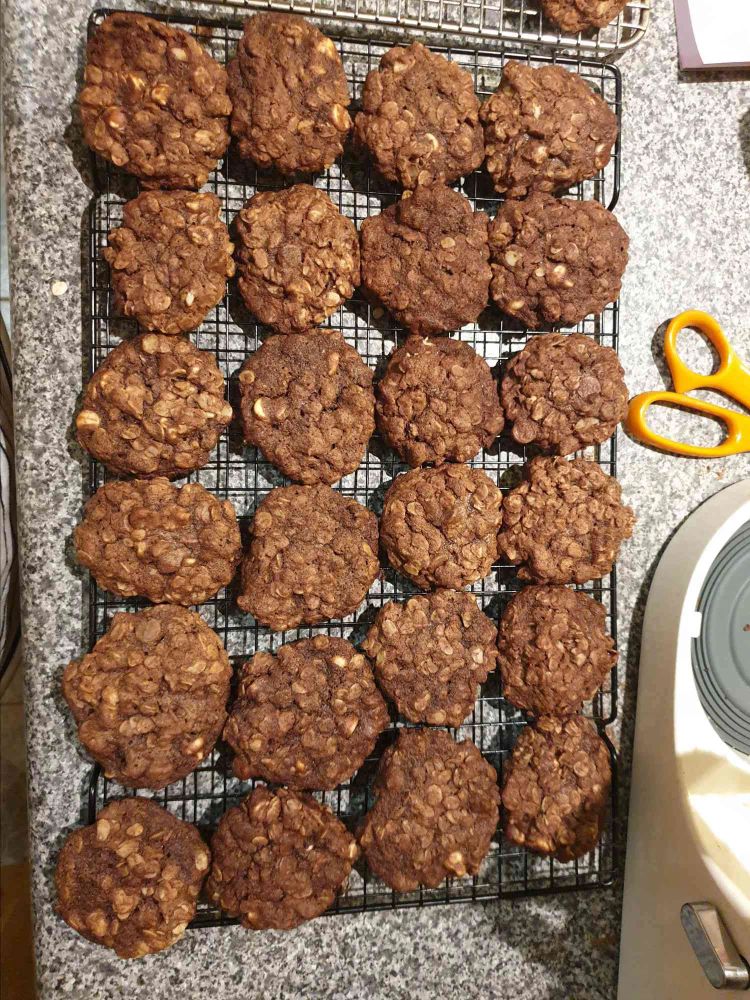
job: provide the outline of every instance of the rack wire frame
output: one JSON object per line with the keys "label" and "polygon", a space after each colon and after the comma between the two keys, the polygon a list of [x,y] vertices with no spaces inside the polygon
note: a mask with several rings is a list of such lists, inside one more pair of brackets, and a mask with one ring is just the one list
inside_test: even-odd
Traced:
{"label": "rack wire frame", "polygon": [[[607,742],[613,765],[613,783],[604,837],[591,854],[569,865],[541,858],[501,840],[500,827],[478,876],[448,880],[437,889],[396,894],[360,865],[328,913],[339,914],[556,893],[608,885],[615,877],[616,755],[604,728],[617,717],[617,667],[585,710]],[[123,337],[135,332],[135,324],[113,312],[108,268],[101,254],[109,231],[119,225],[123,203],[137,193],[137,182],[94,156],[95,195],[89,209],[84,284],[86,359],[90,375]],[[379,608],[390,599],[407,599],[417,589],[385,565],[360,610],[345,619],[274,634],[237,609],[231,587],[196,609],[222,639],[235,668],[259,649],[275,650],[283,643],[323,632],[360,642]],[[288,482],[254,449],[244,447],[235,422],[221,437],[208,465],[187,477],[235,504],[244,537],[256,506],[272,488]],[[156,801],[209,834],[220,816],[255,785],[235,779],[221,743],[193,774],[154,795]],[[479,97],[487,97],[498,84],[504,63],[512,57],[534,66],[555,62],[581,74],[621,118],[622,89],[619,71],[611,65],[581,57],[483,50],[448,45],[436,48],[472,72]],[[236,401],[237,375],[241,364],[269,333],[252,319],[232,285],[225,297],[191,336],[197,347],[214,353],[230,387],[230,399]],[[399,198],[399,190],[380,179],[367,162],[348,148],[340,160],[320,176],[304,178],[326,192],[342,212],[357,223]],[[502,777],[503,764],[527,718],[503,698],[497,672],[483,686],[471,716],[452,735],[471,738]],[[390,351],[405,336],[386,315],[356,294],[325,324],[341,332],[379,376]],[[220,197],[224,220],[229,224],[254,192],[282,187],[290,182],[240,161],[233,146],[206,186]],[[406,468],[375,434],[359,468],[333,487],[380,513],[384,492],[394,477]],[[390,725],[357,775],[331,793],[315,793],[352,829],[372,804],[370,788],[381,754],[404,722],[393,713]],[[490,306],[476,322],[453,334],[472,346],[494,367],[522,348],[529,333]],[[504,436],[473,460],[505,492],[517,482],[531,450]],[[339,47],[355,101],[359,97],[364,79],[391,43],[382,39],[331,35]],[[241,22],[175,15],[161,18],[198,34],[218,60],[227,62],[241,33]],[[484,611],[494,620],[520,586],[513,566],[498,563],[489,577],[470,588]],[[142,599],[122,599],[99,588],[92,577],[89,589],[89,648],[104,634],[114,613],[148,606]],[[621,150],[619,137],[609,164],[597,177],[577,185],[568,196],[595,199],[612,210],[619,196]],[[90,823],[109,800],[135,793],[107,779],[96,764],[90,773],[87,808]],[[614,302],[599,316],[588,317],[575,329],[617,349],[620,307]],[[484,172],[476,171],[456,185],[476,207],[493,215],[501,201]],[[607,578],[580,587],[605,606],[610,634],[617,636],[616,571]],[[585,452],[613,476],[616,471],[616,438]],[[191,927],[234,923],[202,899]],[[88,495],[112,477],[99,462],[89,460]],[[90,33],[109,11],[97,9],[90,18]]]}
{"label": "rack wire frame", "polygon": [[629,0],[612,21],[602,28],[583,31],[573,34],[564,32],[542,12],[542,0],[211,0],[215,4],[246,10],[252,13],[259,11],[291,12],[323,19],[334,19],[346,25],[357,24],[377,25],[381,31],[394,27],[413,33],[416,37],[425,32],[464,37],[468,39],[481,38],[482,44],[504,43],[568,51],[599,57],[612,56],[633,46],[645,35],[650,23],[652,0]]}

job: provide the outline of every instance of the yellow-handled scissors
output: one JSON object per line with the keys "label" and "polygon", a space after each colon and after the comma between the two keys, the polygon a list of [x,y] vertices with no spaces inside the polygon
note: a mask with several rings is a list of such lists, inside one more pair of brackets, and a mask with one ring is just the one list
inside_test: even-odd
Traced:
{"label": "yellow-handled scissors", "polygon": [[[661,450],[688,457],[719,458],[750,451],[750,372],[737,355],[718,324],[710,315],[698,310],[688,310],[675,317],[667,327],[664,344],[665,357],[672,377],[675,391],[660,391],[643,393],[631,398],[625,425],[630,434],[641,442]],[[647,409],[654,403],[670,405],[718,419],[726,427],[726,435],[719,445],[705,447],[671,440],[653,431],[646,422]],[[695,329],[705,334],[719,355],[720,363],[716,371],[706,376],[688,368],[679,356],[676,345],[678,334],[685,328]],[[737,402],[748,411],[745,415],[686,394],[694,390],[714,390]]]}

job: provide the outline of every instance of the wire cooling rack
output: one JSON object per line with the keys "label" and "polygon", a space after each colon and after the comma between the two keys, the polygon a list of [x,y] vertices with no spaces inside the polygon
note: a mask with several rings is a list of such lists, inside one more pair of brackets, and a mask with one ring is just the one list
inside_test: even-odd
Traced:
{"label": "wire cooling rack", "polygon": [[575,51],[599,57],[612,55],[631,47],[645,34],[650,22],[651,0],[628,0],[623,9],[609,24],[599,29],[570,34],[562,32],[551,20],[543,15],[541,0],[213,0],[214,3],[250,11],[266,10],[298,13],[307,16],[336,19],[347,24],[375,24],[381,30],[390,26],[420,32],[432,32],[470,37],[481,37],[483,43],[495,41]]}
{"label": "wire cooling rack", "polygon": [[[566,891],[609,884],[614,874],[613,836],[615,789],[613,785],[607,829],[597,849],[571,865],[540,858],[502,841],[499,831],[478,876],[446,881],[439,889],[396,894],[362,867],[352,873],[347,891],[337,898],[331,913],[357,912]],[[101,255],[109,231],[120,223],[123,202],[137,193],[136,182],[101,160],[94,159],[97,190],[88,215],[88,260],[84,277],[89,367],[93,372],[122,338],[135,331],[134,324],[113,314],[108,269]],[[238,610],[231,589],[197,609],[222,638],[235,667],[259,649],[276,649],[283,643],[322,632],[360,642],[382,603],[417,591],[386,565],[359,611],[346,619],[274,634]],[[245,533],[257,505],[270,489],[287,482],[256,450],[244,447],[235,427],[222,436],[208,466],[189,477],[234,504]],[[193,774],[155,795],[158,802],[208,832],[222,813],[248,793],[253,783],[237,781],[221,745]],[[555,62],[581,74],[620,117],[621,80],[617,68],[587,59],[447,47],[437,48],[471,72],[481,99],[498,85],[504,62],[513,57],[534,66]],[[254,322],[231,285],[228,295],[191,337],[200,349],[213,352],[234,394],[239,367],[268,333]],[[328,193],[341,212],[359,223],[398,198],[398,190],[379,180],[367,163],[349,150],[326,173],[308,180]],[[502,776],[503,765],[526,719],[503,698],[496,673],[483,687],[471,716],[454,735],[471,738]],[[327,324],[341,332],[379,376],[400,334],[388,317],[356,294]],[[207,186],[220,197],[224,218],[228,225],[254,191],[282,187],[287,181],[238,160],[233,146]],[[384,494],[393,477],[406,468],[375,434],[360,467],[334,487],[380,513]],[[493,367],[523,347],[528,333],[516,323],[489,307],[476,322],[454,335],[470,343]],[[396,716],[360,772],[334,792],[319,795],[352,829],[371,804],[370,787],[380,756],[402,723]],[[366,73],[377,65],[389,42],[332,35],[339,47],[355,101],[359,98]],[[528,450],[504,437],[472,461],[505,491],[518,481]],[[222,63],[234,53],[242,22],[181,18],[168,19],[179,26],[194,31]],[[482,608],[495,620],[519,584],[512,566],[497,564],[487,579],[471,588]],[[145,606],[145,601],[121,599],[98,588],[92,578],[89,605],[90,645],[105,633],[113,613]],[[573,188],[570,196],[594,199],[613,209],[619,193],[620,139],[609,165],[600,175]],[[586,318],[576,329],[615,349],[618,337],[618,306],[615,302],[599,316]],[[459,185],[475,206],[494,216],[500,201],[485,173],[477,171]],[[601,731],[617,714],[617,669],[586,710]],[[133,794],[106,779],[97,766],[91,772],[88,802],[89,821],[109,799]],[[616,586],[614,575],[583,588],[606,607],[610,632],[616,637]],[[610,474],[615,474],[615,439],[587,452]],[[193,925],[206,926],[231,922],[202,900]],[[90,462],[89,490],[92,494],[109,476],[99,462]],[[107,11],[95,11],[89,29],[101,22]]]}

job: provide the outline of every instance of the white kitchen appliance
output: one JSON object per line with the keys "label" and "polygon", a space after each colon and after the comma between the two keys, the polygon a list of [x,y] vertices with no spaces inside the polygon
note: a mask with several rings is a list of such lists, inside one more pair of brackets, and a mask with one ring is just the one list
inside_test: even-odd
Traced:
{"label": "white kitchen appliance", "polygon": [[628,834],[618,1000],[709,1000],[720,989],[744,990],[750,987],[750,788],[750,686],[750,480],[744,480],[721,491],[698,508],[677,531],[661,557],[648,595],[642,637]]}

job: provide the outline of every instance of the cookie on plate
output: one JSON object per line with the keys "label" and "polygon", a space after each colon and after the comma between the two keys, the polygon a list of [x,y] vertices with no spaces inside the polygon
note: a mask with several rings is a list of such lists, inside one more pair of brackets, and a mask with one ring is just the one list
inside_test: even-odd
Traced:
{"label": "cookie on plate", "polygon": [[552,855],[562,863],[584,856],[596,847],[602,832],[611,784],[611,764],[607,746],[590,721],[580,716],[565,718],[545,716],[523,729],[505,766],[502,799],[504,810],[504,834],[508,840],[540,854]]}
{"label": "cookie on plate", "polygon": [[375,803],[364,819],[358,838],[370,867],[377,876],[398,892],[412,891],[420,886],[435,888],[447,877],[460,877],[477,874],[497,828],[500,796],[496,772],[469,739],[457,744],[446,731],[435,729],[400,729],[396,742],[384,752],[374,784]]}
{"label": "cookie on plate", "polygon": [[196,902],[210,864],[210,851],[194,826],[177,818],[149,799],[137,797],[113,801],[100,811],[94,824],[74,831],[67,836],[59,856],[55,876],[59,913],[70,926],[87,939],[115,951],[120,958],[136,958],[168,948],[180,939],[196,911]]}
{"label": "cookie on plate", "polygon": [[78,726],[79,740],[103,769],[106,776],[128,787],[159,789],[190,774],[212,750],[224,726],[232,670],[220,639],[197,613],[172,605],[161,605],[133,613],[116,613],[106,634],[98,640],[92,652],[65,667],[62,683],[63,693]]}
{"label": "cookie on plate", "polygon": [[551,192],[565,188],[594,175],[609,162],[618,131],[617,119],[605,102],[580,76],[559,66],[550,65],[536,68],[511,60],[505,65],[500,86],[483,105],[480,114],[484,127],[487,158],[486,165],[496,189],[511,198],[521,198],[533,190]]}
{"label": "cookie on plate", "polygon": [[330,790],[349,778],[361,767],[389,720],[388,712],[365,657],[344,639],[325,635],[316,636],[280,646],[276,654],[261,650],[241,668],[239,690],[224,731],[224,738],[235,751],[234,772],[242,781],[254,776],[295,789]]}
{"label": "cookie on plate", "polygon": [[304,333],[319,325],[352,295],[360,280],[359,242],[354,222],[341,215],[325,193],[307,184],[298,184],[282,190],[260,192],[251,197],[237,217],[239,289],[248,308],[260,322],[280,333]]}
{"label": "cookie on plate", "polygon": [[368,150],[381,174],[407,188],[434,182],[449,183],[479,167],[485,157],[482,129],[478,119],[479,107],[471,75],[456,63],[417,42],[407,48],[393,47],[382,56],[379,68],[369,72],[362,92],[362,110],[356,115],[355,132],[358,142]]}
{"label": "cookie on plate", "polygon": [[622,542],[631,536],[635,520],[633,510],[621,503],[621,485],[593,462],[578,458],[570,459],[538,456],[525,467],[525,480],[503,499],[503,526],[498,536],[499,552],[510,562],[519,566],[518,575],[521,579],[544,583],[582,583],[603,577],[611,571]]}
{"label": "cookie on plate", "polygon": [[231,111],[226,70],[211,58],[193,36],[171,25],[136,13],[119,12],[107,15],[88,41],[83,87],[79,99],[85,142],[98,154],[137,177],[145,188],[201,188],[229,144],[228,117]]}
{"label": "cookie on plate", "polygon": [[497,555],[497,534],[502,518],[501,508],[502,494],[483,471],[460,464],[446,464],[440,466],[413,470],[396,477],[386,494],[381,524],[381,540],[391,565],[423,589],[442,588],[459,589],[488,575]]}
{"label": "cookie on plate", "polygon": [[361,228],[362,280],[364,290],[370,298],[381,303],[410,333],[425,335],[454,331],[476,319],[487,304],[490,277],[487,216],[482,212],[475,212],[465,196],[443,185],[418,186],[379,214],[365,219]]}
{"label": "cookie on plate", "polygon": [[565,32],[574,33],[592,28],[604,27],[616,18],[624,9],[629,0],[542,0],[542,6],[544,14]]}
{"label": "cookie on plate", "polygon": [[475,704],[478,688],[495,668],[497,657],[495,625],[481,612],[472,595],[459,591],[441,590],[430,594],[414,596],[404,603],[390,601],[380,609],[361,646],[373,662],[377,680],[385,695],[394,702],[400,714],[409,721],[458,727],[468,716]]}
{"label": "cookie on plate", "polygon": [[598,314],[619,296],[622,276],[627,263],[629,239],[615,217],[597,202],[558,198],[537,191],[524,201],[505,201],[489,228],[492,280],[489,294],[502,311],[519,319],[529,328],[536,329],[551,324],[574,325],[590,314]]}
{"label": "cookie on plate", "polygon": [[232,420],[232,407],[224,397],[225,381],[213,354],[198,350],[186,338],[146,334],[121,342],[105,359],[88,382],[76,420],[77,438],[82,447],[114,472],[142,476],[182,476],[205,465],[223,430]]}
{"label": "cookie on plate", "polygon": [[274,791],[260,785],[237,806],[231,808],[221,818],[212,839],[213,862],[206,886],[209,898],[230,916],[239,918],[242,925],[249,929],[291,929],[323,913],[345,886],[359,852],[354,838],[327,807],[306,794],[280,788]]}
{"label": "cookie on plate", "polygon": [[236,56],[228,65],[229,92],[233,105],[230,130],[238,141],[239,154],[263,168],[273,168],[285,174],[320,171],[330,166],[341,153],[352,122],[347,110],[350,100],[346,78],[340,56],[334,43],[309,22],[297,15],[277,13],[260,13],[246,20]]}
{"label": "cookie on plate", "polygon": [[516,354],[506,365],[502,381],[501,396],[505,413],[512,424],[512,437],[521,444],[533,443],[546,451],[567,455],[591,445],[599,444],[610,438],[627,413],[628,391],[623,379],[624,373],[614,350],[600,345],[591,337],[578,334],[549,334],[531,338],[520,353]]}
{"label": "cookie on plate", "polygon": [[237,602],[241,609],[251,613],[259,623],[278,631],[346,616],[359,606],[379,572],[378,551],[378,523],[375,515],[353,499],[347,498],[323,484],[274,488],[259,505],[253,521],[250,549],[243,559],[240,592]]}
{"label": "cookie on plate", "polygon": [[110,266],[115,309],[126,316],[135,318],[142,329],[167,334],[177,334],[198,328],[210,310],[221,301],[225,293],[227,279],[234,274],[233,245],[230,241],[227,227],[219,217],[221,201],[215,194],[186,191],[149,191],[124,204],[122,225],[108,233],[108,246],[101,251]]}
{"label": "cookie on plate", "polygon": [[489,447],[501,431],[504,424],[496,383],[486,362],[466,342],[445,338],[433,339],[411,336],[391,354],[386,370],[377,387],[376,413],[379,430],[389,445],[412,467],[430,463],[440,464],[445,461],[465,462],[474,457],[481,448]]}
{"label": "cookie on plate", "polygon": [[606,631],[606,612],[603,605],[586,594],[559,585],[525,587],[511,599],[500,617],[498,636],[499,664],[504,696],[515,705],[536,715],[566,715],[579,712],[583,703],[594,697],[618,659],[613,639]]}
{"label": "cookie on plate", "polygon": [[155,603],[191,605],[205,602],[230,582],[241,555],[240,533],[235,511],[230,501],[221,501],[198,483],[190,483],[178,488],[163,477],[150,480],[110,481],[101,486],[86,504],[82,521],[75,530],[76,555],[79,562],[91,571],[99,586],[122,597],[141,596]]}
{"label": "cookie on plate", "polygon": [[239,375],[241,411],[245,441],[256,446],[285,476],[303,483],[333,483],[358,468],[375,426],[374,417],[373,372],[339,334],[320,331],[301,336],[281,335],[268,338],[259,349],[245,361]]}

